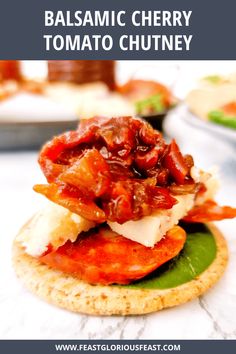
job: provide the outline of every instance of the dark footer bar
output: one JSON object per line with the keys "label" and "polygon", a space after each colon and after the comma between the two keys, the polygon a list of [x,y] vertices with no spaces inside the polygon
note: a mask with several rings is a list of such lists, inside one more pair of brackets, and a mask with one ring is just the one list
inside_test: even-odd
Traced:
{"label": "dark footer bar", "polygon": [[98,352],[105,353],[151,353],[155,352],[172,353],[176,352],[182,354],[232,354],[236,354],[236,340],[180,340],[178,341],[166,340],[90,340],[2,340],[0,343],[0,354],[41,354],[64,353],[71,353],[75,352],[86,353],[94,353]]}

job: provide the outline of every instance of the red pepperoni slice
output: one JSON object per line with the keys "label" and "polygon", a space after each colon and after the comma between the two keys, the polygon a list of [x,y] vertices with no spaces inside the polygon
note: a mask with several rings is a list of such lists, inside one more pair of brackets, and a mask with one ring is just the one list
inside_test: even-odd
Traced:
{"label": "red pepperoni slice", "polygon": [[136,242],[130,240],[112,231],[107,227],[101,227],[80,235],[75,243],[68,242],[57,250],[40,257],[40,260],[51,267],[66,273],[72,274],[80,279],[93,284],[127,284],[143,277],[177,255],[183,247],[186,239],[186,234],[184,230],[177,225],[167,233],[165,237],[152,248],[146,247]]}
{"label": "red pepperoni slice", "polygon": [[236,217],[236,208],[233,208],[229,206],[219,206],[215,201],[209,200],[204,203],[204,204],[196,206],[191,210],[189,212],[184,218],[183,220],[187,222],[206,223],[206,222],[215,221],[219,221],[224,219],[228,219]]}

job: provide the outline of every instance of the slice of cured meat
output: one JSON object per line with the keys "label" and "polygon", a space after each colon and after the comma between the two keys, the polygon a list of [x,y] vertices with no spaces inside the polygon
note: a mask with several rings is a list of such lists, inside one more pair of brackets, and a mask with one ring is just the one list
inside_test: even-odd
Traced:
{"label": "slice of cured meat", "polygon": [[206,223],[206,222],[215,221],[219,221],[224,219],[228,219],[236,217],[236,208],[235,208],[228,206],[219,206],[216,202],[211,200],[207,200],[204,204],[198,205],[193,208],[188,213],[184,218],[183,220],[187,222]]}
{"label": "slice of cured meat", "polygon": [[41,261],[46,264],[65,273],[72,274],[80,279],[93,284],[127,284],[143,277],[177,255],[183,247],[186,239],[186,233],[181,227],[177,226],[167,232],[166,236],[151,249],[128,239],[112,231],[107,227],[101,227],[94,229],[82,234],[78,237],[77,241],[73,243],[69,241],[64,245],[55,251],[40,257]]}

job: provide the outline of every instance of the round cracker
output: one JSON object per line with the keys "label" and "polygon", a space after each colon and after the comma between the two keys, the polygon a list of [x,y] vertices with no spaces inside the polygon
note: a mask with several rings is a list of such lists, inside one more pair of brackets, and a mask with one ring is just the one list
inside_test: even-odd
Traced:
{"label": "round cracker", "polygon": [[144,314],[157,311],[182,304],[199,296],[216,283],[223,273],[227,264],[228,256],[227,244],[224,238],[217,228],[212,225],[208,225],[215,238],[217,247],[217,254],[215,259],[211,265],[199,276],[193,280],[177,287],[163,290],[157,289],[131,289],[122,287],[118,287],[95,285],[91,285],[74,277],[55,270],[41,263],[36,259],[26,254],[20,244],[15,240],[13,246],[13,264],[17,275],[24,283],[29,290],[48,302],[71,311],[97,315],[131,315]]}

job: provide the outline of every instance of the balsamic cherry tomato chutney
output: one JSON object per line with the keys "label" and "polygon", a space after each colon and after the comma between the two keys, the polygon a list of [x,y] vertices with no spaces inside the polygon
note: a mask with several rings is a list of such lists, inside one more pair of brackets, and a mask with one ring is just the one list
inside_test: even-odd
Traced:
{"label": "balsamic cherry tomato chutney", "polygon": [[137,220],[152,213],[156,209],[171,209],[176,202],[174,194],[193,193],[197,187],[190,175],[190,170],[193,165],[193,159],[190,155],[183,156],[174,140],[170,144],[166,144],[160,132],[156,131],[147,123],[139,119],[130,117],[108,118],[97,117],[87,120],[82,120],[77,130],[68,132],[54,138],[42,148],[39,158],[39,162],[49,184],[33,186],[35,190],[51,200],[88,219],[98,222],[103,222],[107,220],[123,223],[129,220]]}

